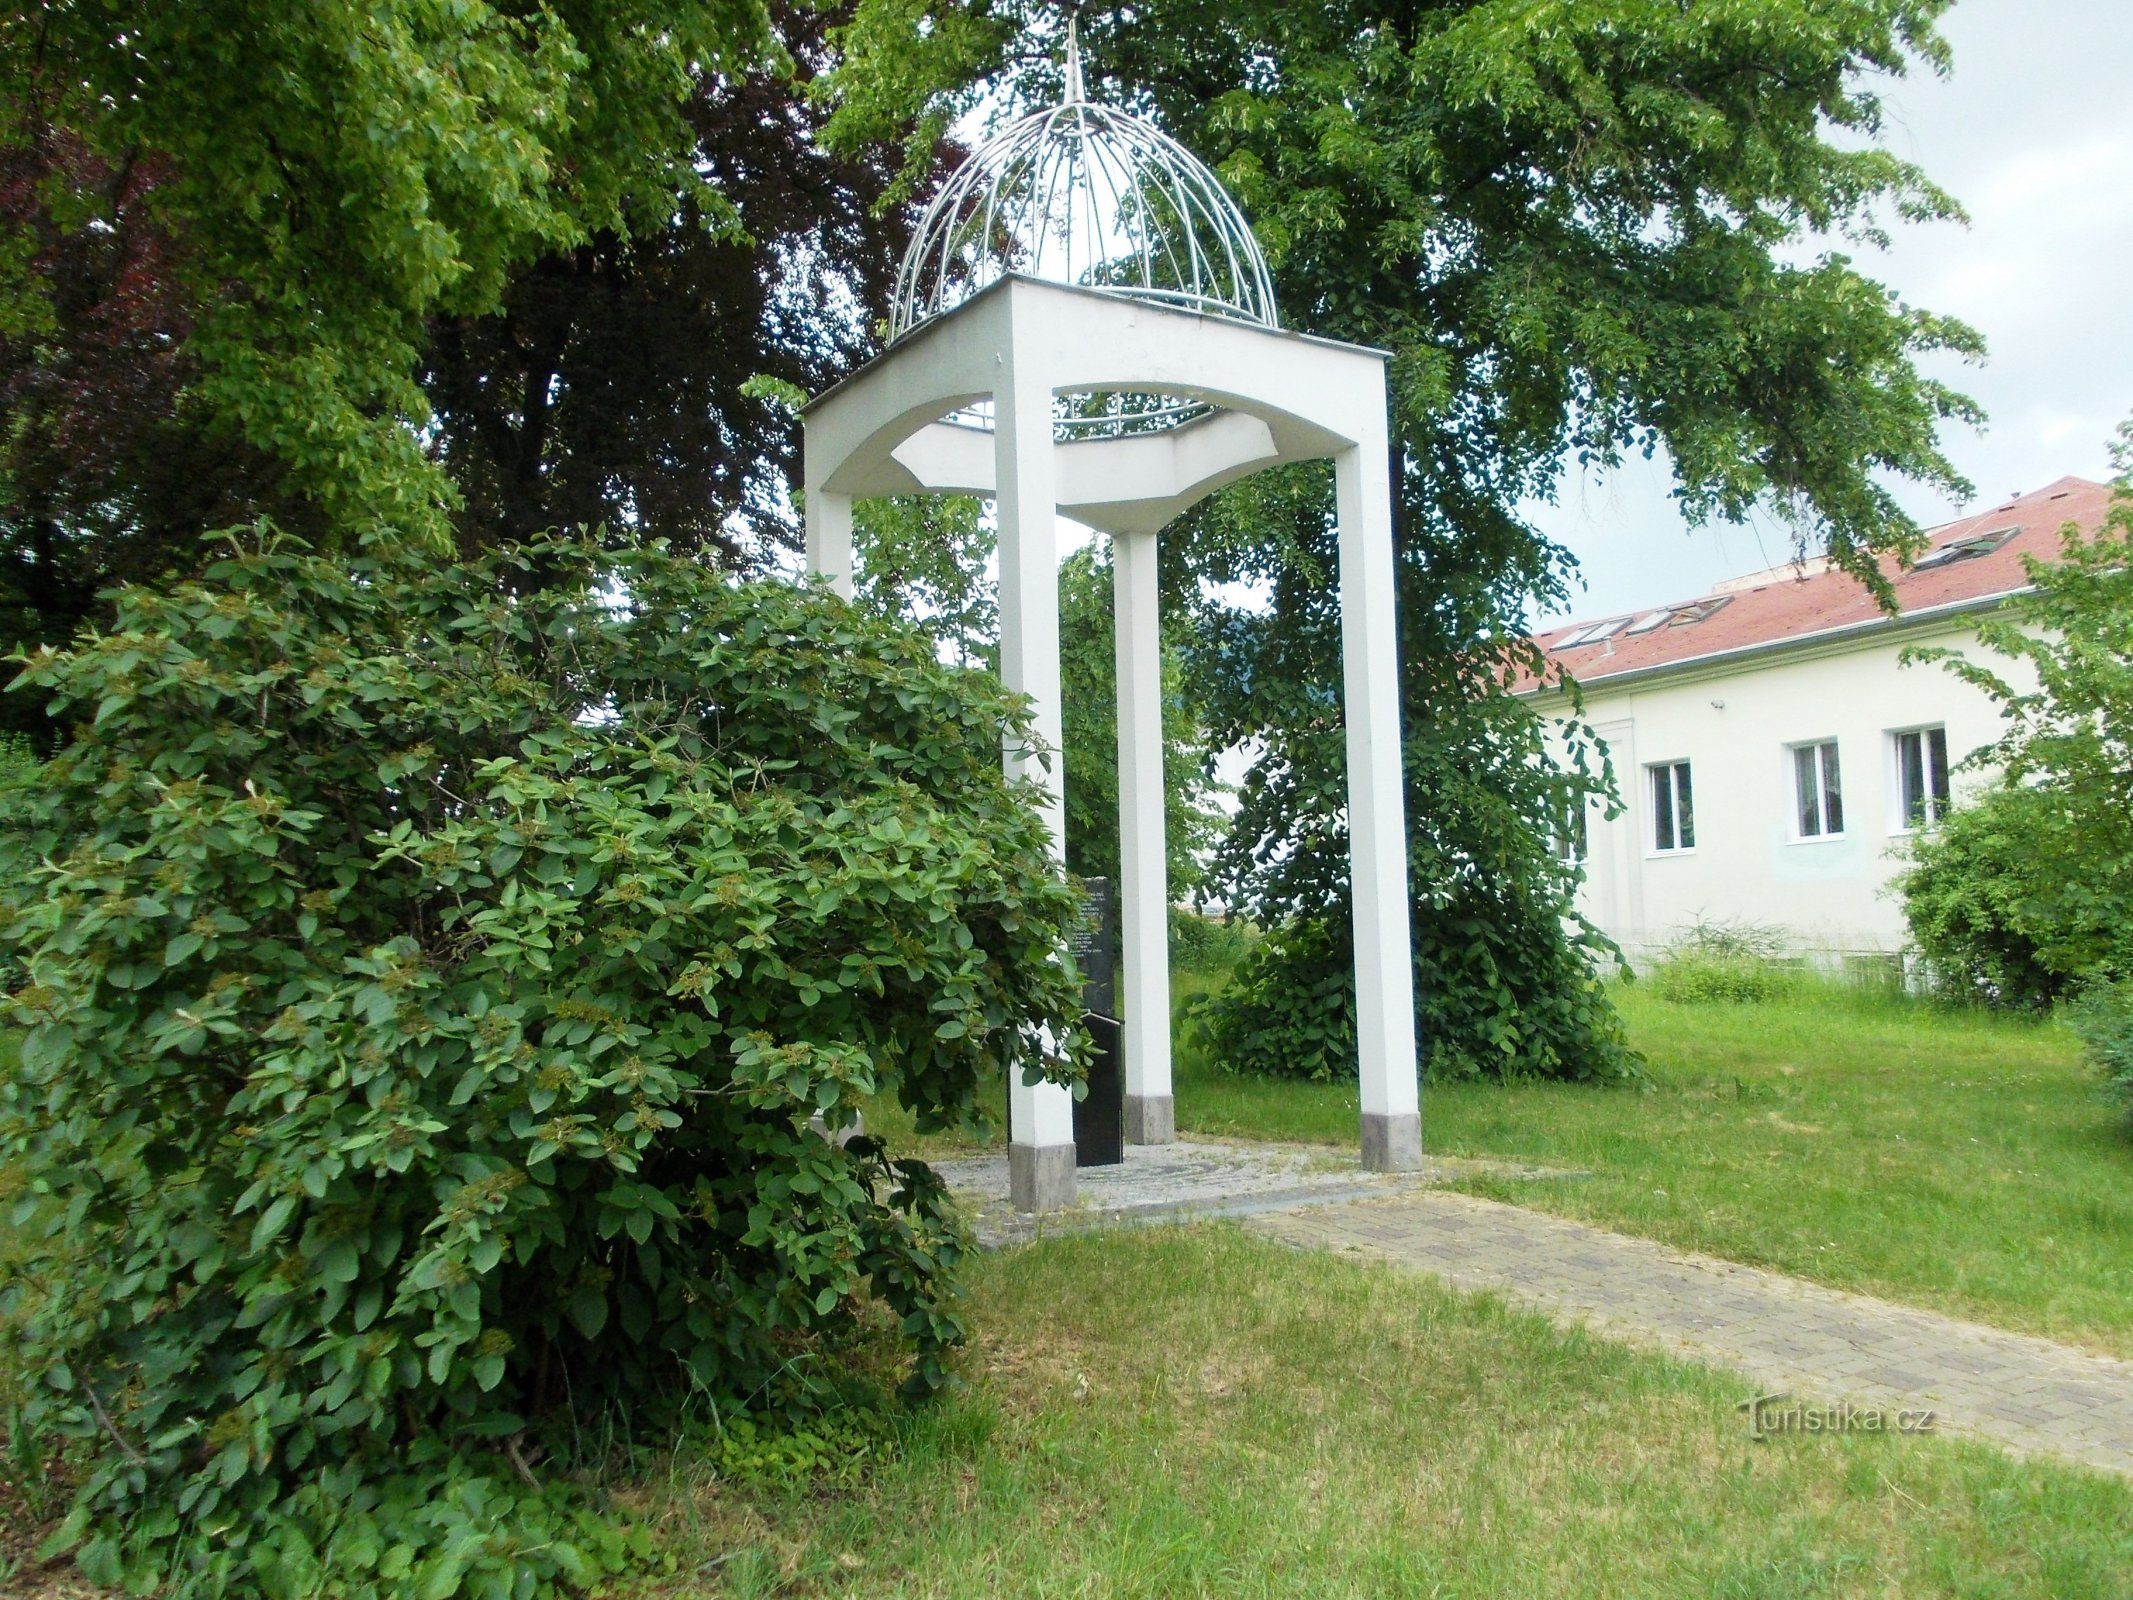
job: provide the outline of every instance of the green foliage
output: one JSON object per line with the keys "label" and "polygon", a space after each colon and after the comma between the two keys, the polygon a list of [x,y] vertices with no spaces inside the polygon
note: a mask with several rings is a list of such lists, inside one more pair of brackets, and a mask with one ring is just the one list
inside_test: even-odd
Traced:
{"label": "green foliage", "polygon": [[[1510,988],[1518,929],[1492,915],[1465,918],[1453,937],[1417,937],[1415,972],[1421,1068],[1429,1081],[1561,1079],[1622,1082],[1640,1071],[1601,979],[1584,970],[1560,940],[1541,948],[1563,965],[1553,972],[1536,972],[1527,951],[1523,972],[1535,985],[1523,1002]],[[1228,1071],[1319,1080],[1352,1080],[1357,1074],[1352,944],[1348,925],[1295,922],[1274,926],[1243,955],[1226,990],[1196,996],[1187,1004],[1195,1042]]]}
{"label": "green foliage", "polygon": [[613,554],[567,539],[450,566],[385,545],[331,560],[268,539],[166,595],[126,590],[111,631],[32,658],[21,676],[76,732],[40,776],[32,823],[61,848],[8,886],[7,929],[30,968],[7,1013],[26,1032],[0,1104],[0,1152],[24,1240],[0,1298],[27,1427],[94,1450],[69,1530],[92,1577],[163,1572],[173,1591],[311,1594],[314,1561],[387,1594],[529,1594],[609,1568],[626,1553],[565,1484],[526,1489],[518,1466],[574,1417],[620,1408],[649,1431],[693,1392],[730,1407],[883,1304],[926,1390],[962,1331],[954,1299],[962,1236],[936,1177],[863,1138],[840,1149],[807,1129],[890,1089],[925,1130],[973,1119],[981,1086],[1007,1071],[1069,1073],[1045,1039],[1073,1039],[1074,985],[1055,955],[1076,910],[1029,794],[1001,774],[1001,739],[1021,735],[1023,708],[986,677],[940,665],[929,642],[813,591],[731,584],[660,545]]}
{"label": "green foliage", "polygon": [[[0,36],[0,151],[34,161],[60,150],[68,160],[44,171],[42,233],[95,232],[125,196],[105,174],[156,173],[153,213],[170,235],[187,372],[183,396],[285,468],[336,524],[437,532],[451,491],[414,428],[429,412],[414,372],[430,314],[474,315],[498,305],[512,269],[534,256],[671,217],[682,199],[700,203],[711,221],[730,220],[713,187],[695,172],[682,105],[698,75],[745,68],[770,47],[761,0],[568,0],[540,7],[342,0],[269,7],[218,0],[150,11],[101,3],[54,8]],[[52,278],[39,230],[20,219],[0,258],[0,333],[32,336],[56,324],[66,285]]]}
{"label": "green foliage", "polygon": [[998,620],[994,589],[986,571],[995,551],[995,536],[980,499],[963,496],[872,497],[856,503],[854,533],[855,595],[885,615],[919,621],[937,638],[948,657],[962,664],[997,666]]}
{"label": "green foliage", "polygon": [[2115,1088],[2133,1101],[2133,979],[2121,979],[2115,983],[2095,985],[2082,993],[2066,1010],[2067,1023],[2081,1040],[2091,1061]]}
{"label": "green foliage", "polygon": [[804,395],[824,388],[870,354],[914,214],[883,199],[897,176],[898,151],[882,144],[831,154],[817,137],[828,112],[809,92],[810,77],[830,59],[824,37],[840,10],[808,0],[767,0],[769,40],[753,63],[701,63],[684,103],[691,162],[716,191],[711,200],[687,189],[666,209],[631,213],[627,236],[606,229],[519,267],[490,315],[432,317],[420,378],[435,415],[435,448],[461,498],[452,515],[463,544],[516,541],[557,526],[639,527],[756,572],[799,543],[785,485],[798,482],[800,429],[770,387]]}
{"label": "green foliage", "polygon": [[1780,930],[1760,924],[1699,918],[1673,942],[1650,967],[1646,978],[1653,992],[1664,1001],[1687,1004],[1704,1003],[1755,1004],[1793,998],[1812,980],[1801,965],[1784,960],[1784,939]]}
{"label": "green foliage", "polygon": [[[1434,1077],[1622,1079],[1636,1069],[1595,968],[1615,957],[1612,945],[1574,906],[1583,863],[1557,855],[1555,820],[1579,808],[1610,804],[1611,778],[1604,753],[1574,718],[1551,732],[1529,703],[1501,692],[1515,643],[1501,621],[1515,591],[1541,574],[1500,566],[1506,547],[1476,548],[1445,529],[1411,527],[1408,547],[1430,558],[1403,568],[1403,756],[1417,1011],[1423,1062]],[[1261,753],[1242,783],[1233,827],[1214,857],[1214,875],[1229,900],[1271,930],[1228,991],[1202,1002],[1219,1057],[1250,1071],[1353,1076],[1353,1020],[1332,1025],[1330,1007],[1351,1005],[1345,728],[1338,695],[1337,551],[1319,470],[1265,474],[1208,509],[1194,530],[1203,550],[1221,550],[1225,575],[1266,584],[1273,602],[1264,609],[1206,607],[1198,667],[1216,744],[1255,742]],[[1424,578],[1446,585],[1444,598],[1429,604]]]}
{"label": "green foliage", "polygon": [[1667,954],[1654,964],[1646,978],[1656,996],[1673,1003],[1710,1003],[1755,1004],[1790,998],[1800,991],[1803,975],[1797,968],[1753,956],[1727,956],[1687,949]]}
{"label": "green foliage", "polygon": [[1177,969],[1210,974],[1226,974],[1236,967],[1257,942],[1256,930],[1232,915],[1213,917],[1172,906],[1169,922],[1169,943],[1172,965]]}
{"label": "green foliage", "polygon": [[23,823],[34,789],[37,761],[26,739],[19,735],[0,733],[0,836],[16,832]]}
{"label": "green foliage", "polygon": [[718,1479],[744,1491],[772,1492],[821,1487],[850,1488],[858,1486],[870,1464],[882,1454],[889,1439],[883,1415],[860,1408],[819,1413],[799,1423],[740,1416],[724,1421],[704,1455]]}
{"label": "green foliage", "polygon": [[2000,740],[1975,758],[1997,763],[2001,776],[1974,804],[1960,807],[1914,844],[1909,865],[1896,881],[1914,937],[1940,982],[1954,993],[1999,1004],[2041,1007],[2087,984],[2133,976],[2133,422],[2121,428],[2115,456],[2121,471],[2107,524],[2090,537],[2066,527],[2058,561],[2024,560],[2034,591],[2010,612],[1979,624],[1980,642],[2034,672],[2036,688],[2018,691],[1986,662],[1945,650],[1917,652],[1920,659],[1937,659],[1998,702],[2008,725]]}
{"label": "green foliage", "polygon": [[[1120,798],[1117,741],[1118,706],[1113,568],[1108,552],[1091,543],[1069,556],[1060,569],[1060,632],[1068,865],[1078,875],[1120,881]],[[1202,731],[1192,704],[1179,641],[1167,638],[1163,644],[1162,708],[1167,896],[1172,901],[1191,898],[1204,879],[1201,858],[1219,836],[1223,818],[1209,803],[1218,788],[1213,776],[1214,751]]]}
{"label": "green foliage", "polygon": [[[0,732],[0,877],[12,879],[27,870],[36,847],[30,823],[38,766],[26,738]],[[12,989],[21,977],[21,967],[13,944],[0,944],[0,990]]]}
{"label": "green foliage", "polygon": [[[799,541],[783,483],[797,478],[799,428],[756,378],[800,392],[822,388],[865,354],[907,235],[909,208],[881,206],[900,154],[886,145],[831,155],[816,136],[829,111],[807,93],[836,13],[798,0],[574,4],[532,9],[401,4],[302,7],[261,21],[240,7],[188,6],[197,37],[172,18],[114,20],[100,45],[74,35],[71,22],[111,11],[82,7],[0,38],[0,83],[11,64],[47,76],[25,100],[11,83],[0,121],[0,654],[66,640],[110,615],[105,593],[122,582],[163,583],[197,570],[199,530],[266,518],[325,546],[345,529],[323,506],[417,495],[429,533],[449,525],[464,550],[579,525],[644,530],[758,573]],[[185,96],[143,141],[94,96],[57,95],[67,52],[147,38],[177,77],[236,47],[245,66],[217,75],[215,95],[244,101],[239,120]],[[460,251],[439,294],[401,280],[417,263],[390,243],[398,231],[440,240]],[[202,142],[246,181],[212,196],[187,181]],[[0,718],[48,749],[57,739],[29,697],[0,698]],[[627,167],[642,195],[606,208],[591,187]],[[549,170],[497,171],[500,141]],[[27,30],[40,36],[41,64],[8,56]],[[314,32],[338,40],[332,69],[312,62]],[[512,59],[499,27],[550,60]],[[412,96],[381,85],[400,69],[416,79]],[[708,28],[726,41],[716,53],[690,47]],[[247,337],[269,347],[258,360],[229,348]],[[294,407],[308,425],[266,435]],[[230,240],[231,209],[260,205]]]}
{"label": "green foliage", "polygon": [[1357,1059],[1353,975],[1334,952],[1339,936],[1314,925],[1292,923],[1272,927],[1237,963],[1226,988],[1194,995],[1187,1001],[1187,1024],[1194,1044],[1227,1071],[1324,1081],[1355,1076]]}
{"label": "green foliage", "polygon": [[[999,620],[988,568],[996,537],[979,501],[964,496],[872,498],[858,503],[855,518],[855,592],[884,615],[916,617],[939,640],[946,655],[965,664],[997,663]],[[1100,540],[1076,551],[1061,564],[1059,575],[1060,647],[1068,867],[1078,875],[1118,881],[1120,856],[1115,633],[1111,562]],[[1201,857],[1217,836],[1222,820],[1211,807],[1213,754],[1191,700],[1179,640],[1166,638],[1163,680],[1164,777],[1168,891],[1173,900],[1190,896],[1204,879]]]}
{"label": "green foliage", "polygon": [[2127,901],[2077,853],[2069,853],[2064,810],[2042,789],[1999,785],[1945,815],[1933,830],[1915,835],[1895,883],[1911,934],[1936,990],[1951,999],[2029,1010],[2044,1010],[2079,986],[2083,974],[2125,963],[2133,956],[2133,934],[2125,921]]}

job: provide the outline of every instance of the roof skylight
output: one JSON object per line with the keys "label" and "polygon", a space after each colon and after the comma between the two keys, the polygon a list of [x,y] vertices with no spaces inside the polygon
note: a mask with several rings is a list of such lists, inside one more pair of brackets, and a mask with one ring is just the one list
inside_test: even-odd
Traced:
{"label": "roof skylight", "polygon": [[2019,526],[2008,526],[1953,539],[1919,558],[1914,565],[1914,570],[1926,570],[1981,557],[1999,549],[2021,530]]}

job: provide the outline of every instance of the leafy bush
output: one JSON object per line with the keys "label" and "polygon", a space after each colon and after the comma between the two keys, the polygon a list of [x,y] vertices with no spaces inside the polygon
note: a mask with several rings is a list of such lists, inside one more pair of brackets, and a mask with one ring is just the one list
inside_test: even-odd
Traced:
{"label": "leafy bush", "polygon": [[796,1423],[739,1416],[723,1422],[705,1455],[719,1479],[752,1491],[784,1491],[813,1486],[857,1487],[870,1461],[879,1454],[889,1438],[880,1412],[850,1409]]}
{"label": "leafy bush", "polygon": [[2069,996],[2089,981],[2133,973],[2133,840],[2103,838],[2098,829],[2081,827],[2052,788],[2013,784],[1996,787],[1944,817],[1936,829],[1913,839],[1908,862],[1895,881],[1912,935],[1937,990],[1951,998],[2040,1011]]}
{"label": "leafy bush", "polygon": [[1763,1003],[1796,995],[1803,987],[1803,974],[1797,969],[1767,959],[1742,956],[1726,956],[1692,951],[1668,955],[1653,965],[1647,979],[1660,999],[1676,1003]]}
{"label": "leafy bush", "polygon": [[[37,845],[30,831],[30,810],[38,766],[27,740],[20,735],[0,734],[0,882],[15,877],[27,869]],[[21,981],[22,971],[13,941],[0,943],[0,990],[11,990]]]}
{"label": "leafy bush", "polygon": [[1676,1003],[1763,1003],[1799,993],[1807,977],[1797,965],[1784,961],[1784,937],[1778,929],[1749,922],[1698,917],[1654,962],[1646,976],[1659,998]]}
{"label": "leafy bush", "polygon": [[1946,648],[1912,652],[1912,659],[1935,659],[1998,703],[2005,731],[1985,753],[2000,769],[2000,781],[1975,804],[1960,807],[1914,846],[1912,861],[1897,883],[1915,939],[1939,985],[1956,996],[2039,1009],[2088,985],[2133,977],[2133,420],[2122,426],[2113,455],[2120,470],[2105,524],[2089,536],[2073,523],[2063,529],[2058,560],[2022,559],[2031,590],[2018,605],[1979,620],[1977,637],[1990,651],[2021,663],[2036,687],[2021,690],[1984,659]]}
{"label": "leafy bush", "polygon": [[1169,915],[1170,954],[1174,966],[1196,972],[1221,973],[1234,969],[1256,942],[1256,933],[1245,923],[1233,917],[1210,917],[1173,906]]}
{"label": "leafy bush", "polygon": [[[1416,939],[1415,982],[1423,1075],[1432,1080],[1554,1078],[1611,1082],[1632,1078],[1640,1069],[1602,982],[1585,966],[1578,948],[1561,940],[1547,947],[1562,969],[1517,1002],[1494,958],[1493,940],[1516,930],[1474,918],[1461,922],[1462,939],[1441,926]],[[1247,951],[1225,991],[1193,998],[1188,1015],[1198,1042],[1229,1071],[1326,1081],[1357,1076],[1352,935],[1347,925],[1296,921],[1272,928]]]}
{"label": "leafy bush", "polygon": [[663,547],[614,553],[566,539],[449,566],[399,553],[324,560],[268,539],[168,595],[124,591],[110,632],[31,658],[22,675],[76,731],[41,774],[34,823],[69,846],[13,888],[4,937],[23,944],[31,981],[8,1002],[23,1048],[0,1103],[0,1152],[28,1238],[5,1287],[6,1360],[24,1380],[27,1427],[89,1442],[95,1454],[66,1531],[86,1572],[193,1592],[329,1593],[524,1596],[587,1580],[630,1550],[566,1483],[525,1470],[579,1416],[620,1409],[643,1431],[696,1392],[732,1406],[885,1303],[923,1388],[943,1381],[962,1240],[936,1177],[865,1139],[840,1149],[806,1130],[891,1087],[926,1130],[975,1114],[979,1085],[1008,1070],[1070,1071],[1043,1043],[1069,1034],[1075,987],[1055,955],[1075,910],[1030,797],[1002,776],[999,747],[1024,714],[992,678],[940,665],[922,636],[862,616],[824,592],[728,584]]}
{"label": "leafy bush", "polygon": [[2115,983],[2093,986],[2078,997],[2067,1009],[2066,1018],[2092,1060],[2113,1086],[2133,1101],[2133,979],[2122,979]]}

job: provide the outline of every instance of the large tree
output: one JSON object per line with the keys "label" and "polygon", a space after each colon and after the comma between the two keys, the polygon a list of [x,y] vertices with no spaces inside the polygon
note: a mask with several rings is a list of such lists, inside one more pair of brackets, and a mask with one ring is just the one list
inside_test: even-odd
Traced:
{"label": "large tree", "polygon": [[191,566],[198,529],[262,512],[313,537],[344,538],[378,526],[441,541],[459,502],[417,372],[434,321],[495,312],[531,262],[604,249],[675,224],[738,237],[719,164],[701,159],[703,96],[782,60],[762,0],[561,0],[552,4],[213,0],[144,8],[96,0],[0,12],[0,386],[9,424],[0,438],[0,645],[66,639],[110,582]]}
{"label": "large tree", "polygon": [[907,210],[886,201],[897,177],[894,146],[867,145],[841,156],[819,142],[827,111],[808,91],[829,60],[823,35],[834,12],[783,2],[772,7],[775,58],[761,71],[702,77],[686,106],[698,170],[716,202],[691,197],[662,225],[602,234],[534,261],[515,276],[493,312],[434,317],[422,378],[436,413],[435,451],[462,495],[455,519],[463,546],[516,542],[556,526],[608,524],[624,537],[655,533],[751,568],[798,540],[784,486],[798,477],[798,429],[782,396],[821,388],[863,357],[886,310],[891,277],[907,236]]}
{"label": "large tree", "polygon": [[[1891,474],[1961,490],[1937,431],[1973,408],[1916,369],[1921,353],[1979,348],[1970,329],[1899,303],[1825,240],[1873,236],[1886,217],[1955,217],[1954,201],[1879,145],[1874,75],[1947,65],[1934,25],[1946,0],[1761,0],[1756,4],[1655,4],[1650,0],[1460,0],[1299,8],[1269,0],[1176,0],[1161,5],[1089,7],[1080,20],[1090,70],[1217,166],[1246,207],[1269,255],[1286,324],[1391,351],[1414,904],[1429,1054],[1439,1070],[1601,1072],[1619,1064],[1618,1039],[1575,954],[1593,931],[1561,924],[1577,874],[1552,856],[1551,823],[1608,789],[1603,762],[1551,763],[1535,720],[1505,694],[1515,668],[1544,666],[1524,640],[1528,615],[1567,593],[1575,567],[1520,514],[1522,503],[1551,493],[1565,462],[1665,449],[1694,520],[1774,506],[1872,587],[1875,556],[1917,537],[1886,486]],[[1245,905],[1301,925],[1311,970],[1262,991],[1302,993],[1346,959],[1337,643],[1323,484],[1301,474],[1234,490],[1174,531],[1168,604],[1198,608],[1227,699],[1225,734],[1260,746],[1228,857],[1232,890]],[[909,126],[919,144],[984,74],[1005,70],[1033,94],[1053,89],[1055,68],[1023,47],[1054,24],[1017,6],[864,0],[844,41],[838,134],[861,139]],[[1222,607],[1211,579],[1256,576],[1268,606]]]}

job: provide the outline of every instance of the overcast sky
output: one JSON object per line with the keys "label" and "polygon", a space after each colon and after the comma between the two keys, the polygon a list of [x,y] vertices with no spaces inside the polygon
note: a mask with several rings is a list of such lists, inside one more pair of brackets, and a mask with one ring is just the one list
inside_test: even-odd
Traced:
{"label": "overcast sky", "polygon": [[[1947,79],[1920,72],[1886,86],[1888,149],[1920,166],[1964,205],[1971,223],[1898,227],[1887,252],[1853,251],[1856,264],[1916,306],[1962,318],[1982,332],[1989,348],[1984,365],[1931,361],[1927,370],[1977,399],[1990,417],[1982,431],[1960,426],[1946,436],[1947,452],[1987,506],[2067,474],[2106,477],[2108,439],[2133,406],[2133,0],[1957,0],[1943,27],[1956,59]],[[1554,505],[1527,508],[1537,524],[1577,553],[1589,588],[1568,607],[1570,617],[1598,617],[1698,595],[1717,580],[1778,563],[1790,555],[1790,533],[1773,518],[1689,529],[1670,503],[1671,472],[1665,463],[1634,461],[1610,476],[1567,475]],[[1929,526],[1965,511],[1914,485],[1897,485],[1905,510]]]}

